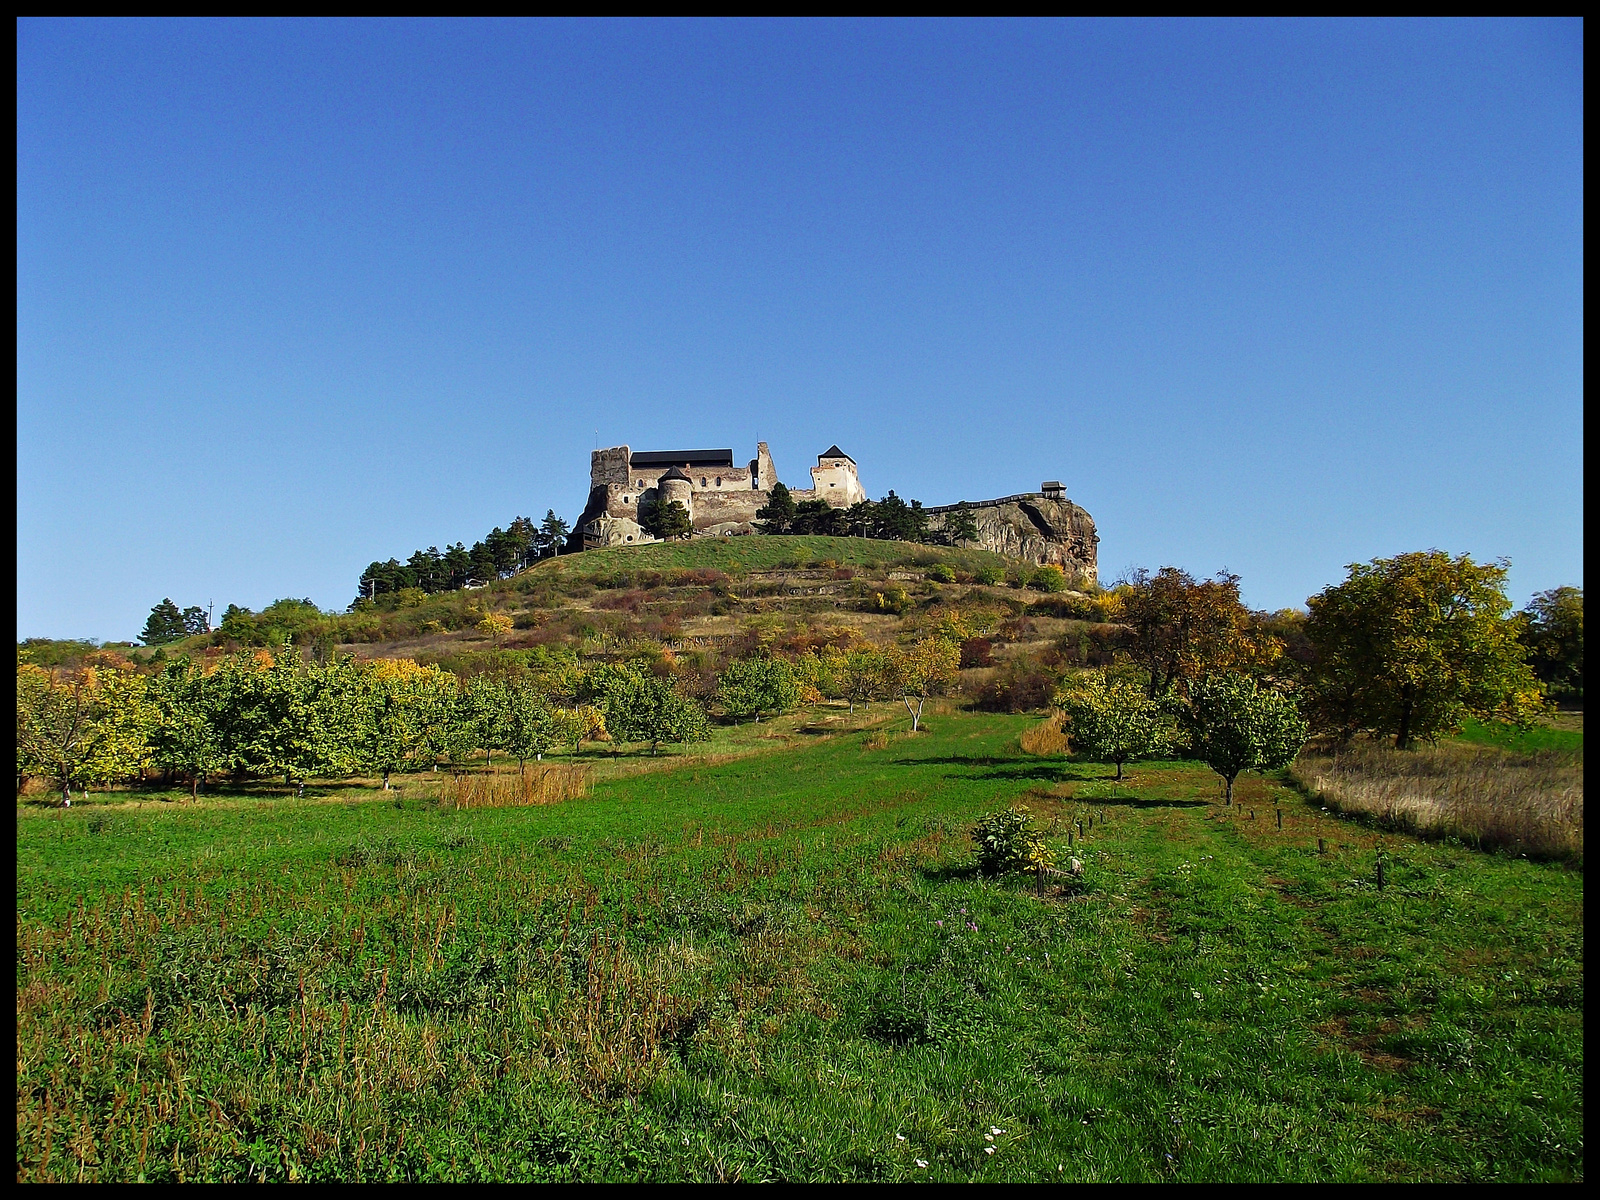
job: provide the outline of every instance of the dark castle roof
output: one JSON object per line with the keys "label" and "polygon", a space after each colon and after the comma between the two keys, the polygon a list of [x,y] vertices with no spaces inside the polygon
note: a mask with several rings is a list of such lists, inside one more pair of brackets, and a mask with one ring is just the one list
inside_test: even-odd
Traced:
{"label": "dark castle roof", "polygon": [[844,458],[854,463],[855,460],[845,453],[835,444],[822,454],[818,456],[819,460],[825,458]]}
{"label": "dark castle roof", "polygon": [[728,449],[679,450],[660,452],[643,452],[630,454],[630,466],[647,468],[669,465],[681,466],[734,467],[733,450]]}
{"label": "dark castle roof", "polygon": [[665,482],[669,480],[682,480],[689,482],[689,476],[685,474],[683,470],[676,466],[673,466],[659,477],[658,483]]}

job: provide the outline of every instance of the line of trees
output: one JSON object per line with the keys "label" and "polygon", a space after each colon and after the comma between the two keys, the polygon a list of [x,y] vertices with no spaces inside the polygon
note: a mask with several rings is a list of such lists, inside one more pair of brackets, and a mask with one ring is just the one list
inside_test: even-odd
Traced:
{"label": "line of trees", "polygon": [[1058,697],[1076,746],[1117,766],[1181,749],[1211,764],[1223,778],[1229,796],[1239,771],[1283,766],[1297,753],[1309,729],[1344,741],[1361,734],[1391,737],[1400,750],[1455,729],[1468,716],[1527,727],[1557,697],[1582,694],[1582,592],[1570,587],[1539,594],[1524,612],[1513,613],[1505,592],[1506,562],[1486,564],[1432,550],[1350,565],[1345,582],[1329,586],[1308,601],[1309,613],[1254,614],[1241,603],[1237,575],[1198,580],[1177,568],[1135,572],[1116,592],[1125,668],[1070,678]]}
{"label": "line of trees", "polygon": [[[863,501],[844,509],[836,508],[819,499],[796,502],[785,485],[777,483],[769,495],[768,502],[755,514],[758,531],[768,534],[807,534],[833,536],[858,536],[868,538],[917,542],[929,542],[929,516],[919,500],[905,501],[892,490],[880,501]],[[977,535],[974,527],[969,537]]]}
{"label": "line of trees", "polygon": [[[591,739],[647,744],[655,754],[662,745],[701,741],[710,736],[707,712],[659,662],[565,663],[541,674],[473,677],[465,681],[437,667],[390,659],[307,661],[287,642],[274,651],[242,651],[203,665],[186,656],[173,658],[151,674],[113,653],[94,653],[75,670],[46,669],[18,661],[18,788],[29,775],[49,777],[67,805],[73,788],[143,779],[150,769],[187,781],[194,796],[213,778],[269,778],[302,788],[309,778],[381,776],[447,766],[459,769],[480,754],[488,766],[499,752],[526,762],[561,746],[576,750]],[[864,644],[788,658],[764,654],[728,664],[708,700],[726,719],[760,719],[827,697],[861,703],[894,698],[903,701],[916,730],[927,698],[947,691],[957,678],[958,646],[932,635],[905,647]]]}
{"label": "line of trees", "polygon": [[571,527],[550,509],[541,523],[535,524],[530,518],[518,516],[504,529],[497,527],[469,549],[460,541],[441,552],[435,545],[413,553],[405,563],[392,558],[386,562],[373,562],[360,576],[358,600],[408,588],[434,593],[483,584],[512,575],[544,557],[559,553]]}

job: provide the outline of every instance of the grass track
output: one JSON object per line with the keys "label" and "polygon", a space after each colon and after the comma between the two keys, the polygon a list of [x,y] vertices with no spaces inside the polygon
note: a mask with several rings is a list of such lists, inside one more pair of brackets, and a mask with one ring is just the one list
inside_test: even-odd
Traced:
{"label": "grass track", "polygon": [[[592,798],[550,808],[442,812],[410,802],[18,813],[18,1178],[807,1179],[1577,1179],[1582,1177],[1582,873],[1486,855],[1338,823],[1274,782],[1250,779],[1232,810],[1216,805],[1214,777],[1190,764],[1147,764],[1113,797],[1104,767],[1024,756],[1016,746],[1025,718],[945,715],[928,735],[867,751],[854,734],[738,761],[600,781]],[[1038,898],[1026,881],[976,877],[965,832],[979,813],[1020,797],[1064,840],[1089,813],[1086,895]],[[1380,851],[1389,886],[1374,885]]]}

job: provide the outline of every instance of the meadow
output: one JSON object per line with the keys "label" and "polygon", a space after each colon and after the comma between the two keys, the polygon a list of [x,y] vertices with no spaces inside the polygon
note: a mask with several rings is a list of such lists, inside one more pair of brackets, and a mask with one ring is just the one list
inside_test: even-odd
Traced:
{"label": "meadow", "polygon": [[[735,729],[694,755],[581,757],[589,782],[561,802],[463,808],[438,802],[454,781],[412,777],[398,795],[360,788],[209,795],[194,805],[113,794],[70,810],[18,804],[18,1180],[1580,1180],[1582,1176],[1582,870],[1341,818],[1278,778],[1246,777],[1231,809],[1220,805],[1215,775],[1193,762],[1139,763],[1121,786],[1103,765],[1068,760],[1032,717],[942,710],[916,738],[886,706],[851,719],[828,710]],[[980,815],[1013,802],[1027,803],[1059,852],[1084,862],[1082,879],[979,876],[968,832]]]}

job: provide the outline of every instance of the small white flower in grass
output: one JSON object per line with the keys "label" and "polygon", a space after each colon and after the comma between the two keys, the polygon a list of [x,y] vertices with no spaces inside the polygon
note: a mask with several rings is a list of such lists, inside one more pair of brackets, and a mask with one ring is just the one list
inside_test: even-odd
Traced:
{"label": "small white flower in grass", "polygon": [[928,1161],[920,1159],[914,1159],[915,1165],[919,1168],[926,1168],[928,1165]]}
{"label": "small white flower in grass", "polygon": [[985,1140],[991,1142],[994,1140],[994,1135],[986,1133],[984,1136]]}
{"label": "small white flower in grass", "polygon": [[1005,1130],[991,1125],[990,1130],[990,1134],[995,1135],[1002,1134],[1006,1132]]}
{"label": "small white flower in grass", "polygon": [[1198,1000],[1202,999],[1201,993],[1197,990],[1192,990],[1191,993],[1194,999]]}
{"label": "small white flower in grass", "polygon": [[992,1155],[995,1151],[995,1147],[991,1145],[984,1148],[986,1154]]}
{"label": "small white flower in grass", "polygon": [[895,1136],[897,1141],[902,1142],[908,1141],[907,1140],[906,1136],[898,1133]]}

